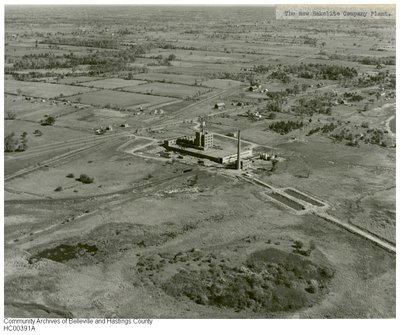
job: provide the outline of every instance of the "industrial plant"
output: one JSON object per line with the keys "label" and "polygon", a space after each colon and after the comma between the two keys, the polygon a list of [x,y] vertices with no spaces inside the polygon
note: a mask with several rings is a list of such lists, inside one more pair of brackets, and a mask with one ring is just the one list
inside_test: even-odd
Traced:
{"label": "industrial plant", "polygon": [[234,168],[238,170],[245,169],[249,166],[251,162],[249,159],[254,155],[251,147],[241,148],[241,141],[240,130],[238,131],[236,148],[233,146],[226,143],[226,141],[217,146],[214,144],[214,140],[218,135],[204,131],[204,123],[202,123],[201,130],[196,132],[194,137],[185,136],[172,139],[168,139],[164,141],[163,145],[168,151],[172,151],[191,156],[207,159],[216,163],[223,164],[228,168]]}

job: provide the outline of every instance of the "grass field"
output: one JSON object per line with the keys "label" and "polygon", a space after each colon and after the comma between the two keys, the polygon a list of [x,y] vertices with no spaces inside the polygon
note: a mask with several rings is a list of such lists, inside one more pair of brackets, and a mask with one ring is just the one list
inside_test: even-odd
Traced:
{"label": "grass field", "polygon": [[221,52],[192,51],[186,50],[160,50],[144,55],[147,57],[156,57],[160,55],[166,58],[171,54],[175,55],[177,60],[191,62],[197,62],[219,64],[217,63],[225,64],[229,63],[246,62],[251,62],[251,59],[246,58],[242,55],[228,54]]}
{"label": "grass field", "polygon": [[92,91],[92,89],[84,87],[80,87],[68,85],[33,82],[27,82],[10,80],[6,80],[4,84],[5,89],[5,93],[13,94],[17,94],[20,92],[21,95],[36,97],[46,98],[50,98],[49,99],[58,97],[62,95],[66,97],[78,94]]}
{"label": "grass field", "polygon": [[[4,130],[5,134],[9,134],[13,132],[19,137],[23,132],[27,132],[28,145],[28,149],[35,148],[33,147],[40,146],[50,144],[54,142],[60,142],[65,141],[70,139],[81,138],[87,137],[88,133],[72,129],[65,128],[59,127],[46,127],[42,126],[38,123],[17,120],[11,121],[5,120],[5,128]],[[39,130],[43,133],[42,136],[36,136],[32,133],[36,130]]]}
{"label": "grass field", "polygon": [[101,77],[81,76],[78,76],[76,77],[65,77],[61,79],[58,80],[58,83],[61,84],[65,84],[69,85],[78,83],[91,82],[89,81],[99,80],[103,78]]}
{"label": "grass field", "polygon": [[198,93],[202,94],[208,91],[203,87],[190,86],[186,85],[174,84],[153,82],[155,83],[152,83],[130,87],[126,87],[122,90],[126,91],[156,95],[178,98],[182,99],[187,97],[191,97]]}
{"label": "grass field", "polygon": [[105,106],[108,104],[115,107],[117,106],[123,108],[133,108],[141,106],[146,107],[156,106],[175,101],[171,98],[154,96],[143,94],[131,93],[115,91],[107,90],[101,90],[99,91],[86,93],[75,97],[71,100],[78,101],[78,98],[82,103],[97,106]]}
{"label": "grass field", "polygon": [[135,80],[127,80],[116,78],[107,78],[109,79],[104,79],[92,81],[81,83],[81,85],[89,87],[101,88],[106,89],[114,89],[118,88],[134,86],[146,83],[145,81]]}
{"label": "grass field", "polygon": [[226,89],[236,87],[242,85],[243,85],[243,83],[239,81],[224,79],[213,79],[211,80],[203,81],[202,84],[203,86],[217,88],[222,89]]}
{"label": "grass field", "polygon": [[158,73],[152,72],[154,73],[147,73],[139,74],[134,76],[135,79],[153,81],[158,81],[162,82],[173,83],[189,85],[193,85],[197,82],[200,83],[203,78],[196,76],[184,75],[165,73]]}

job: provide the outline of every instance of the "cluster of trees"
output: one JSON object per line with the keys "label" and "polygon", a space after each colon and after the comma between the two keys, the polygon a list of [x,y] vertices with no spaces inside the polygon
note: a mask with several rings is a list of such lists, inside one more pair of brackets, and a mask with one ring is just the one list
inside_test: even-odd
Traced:
{"label": "cluster of trees", "polygon": [[273,66],[271,65],[266,66],[264,65],[256,65],[250,70],[256,73],[263,74],[267,73],[273,69]]}
{"label": "cluster of trees", "polygon": [[310,136],[314,134],[315,133],[319,132],[326,133],[332,132],[337,126],[333,123],[332,122],[329,124],[325,124],[325,125],[321,127],[317,127],[313,129],[310,130],[306,136]]}
{"label": "cluster of trees", "polygon": [[282,104],[287,101],[287,97],[289,93],[285,90],[286,91],[279,91],[271,92],[267,92],[267,96],[270,100],[278,102],[281,104]]}
{"label": "cluster of trees", "polygon": [[15,80],[24,81],[35,81],[35,79],[37,79],[45,77],[57,77],[57,74],[54,72],[41,72],[31,71],[28,73],[22,73],[11,71],[9,71],[8,74],[11,74]]}
{"label": "cluster of trees", "polygon": [[89,47],[115,49],[119,47],[119,43],[113,39],[105,39],[83,38],[62,38],[58,37],[56,38],[48,38],[41,41],[40,44],[44,44],[67,45],[80,46]]}
{"label": "cluster of trees", "polygon": [[21,58],[14,61],[13,66],[13,70],[34,69],[48,69],[65,68],[69,68],[73,66],[70,61],[61,56],[55,56],[49,53],[50,54],[38,55],[26,55]]}
{"label": "cluster of trees", "polygon": [[269,112],[276,112],[281,113],[282,111],[282,103],[276,100],[269,102],[266,105],[266,111]]}
{"label": "cluster of trees", "polygon": [[316,247],[316,243],[312,240],[310,241],[309,246],[307,249],[304,249],[304,244],[302,241],[296,240],[293,244],[292,246],[294,250],[293,249],[293,253],[296,253],[305,256],[309,257],[311,253]]}
{"label": "cluster of trees", "polygon": [[385,141],[384,140],[384,133],[382,130],[378,129],[372,129],[367,131],[367,134],[370,134],[364,138],[364,142],[378,145],[385,147],[387,146]]}
{"label": "cluster of trees", "polygon": [[50,116],[49,116],[45,119],[40,121],[40,124],[43,126],[50,126],[54,125],[55,121],[56,121],[54,117]]}
{"label": "cluster of trees", "polygon": [[[355,68],[341,66],[337,65],[317,64],[300,64],[298,65],[292,65],[284,66],[278,65],[273,72],[269,75],[269,79],[278,79],[287,85],[291,80],[290,75],[296,75],[297,77],[309,79],[332,80],[354,79],[358,74]],[[255,73],[262,74],[268,73],[275,68],[272,66],[259,65],[254,67],[250,70]]]}
{"label": "cluster of trees", "polygon": [[153,57],[155,59],[159,61],[157,62],[161,65],[171,65],[171,63],[169,63],[177,58],[175,54],[171,54],[166,57],[164,59],[162,55],[160,55]]}
{"label": "cluster of trees", "polygon": [[366,87],[378,85],[382,85],[386,84],[390,88],[395,89],[396,85],[396,79],[394,78],[389,78],[389,72],[387,71],[382,71],[377,74],[373,75],[369,75],[362,77],[360,77],[353,81],[353,85],[359,87]]}
{"label": "cluster of trees", "polygon": [[128,72],[119,74],[119,78],[121,78],[127,80],[133,80],[135,75],[137,74],[144,73],[148,73],[148,69],[147,66],[132,66],[134,67],[130,67]]}
{"label": "cluster of trees", "polygon": [[192,46],[177,46],[168,42],[161,42],[157,44],[157,47],[163,49],[175,49],[192,50],[202,50]]}
{"label": "cluster of trees", "polygon": [[[86,55],[82,56],[78,56],[72,53],[60,55],[55,55],[52,53],[32,54],[26,55],[14,61],[12,71],[16,71],[26,69],[45,69],[68,68],[75,68],[81,65],[89,65],[89,74],[94,75],[98,75],[104,73],[111,72],[115,73],[129,68],[129,64],[134,62],[137,56],[147,52],[151,47],[150,43],[145,45],[134,45],[127,49],[113,50],[105,50],[94,52],[90,52]],[[166,60],[172,60],[175,55],[170,55]],[[30,73],[31,78],[34,74]]]}
{"label": "cluster of trees", "polygon": [[269,79],[277,79],[281,81],[285,84],[287,84],[290,82],[290,78],[289,75],[283,70],[279,69],[273,72],[269,75]]}
{"label": "cluster of trees", "polygon": [[303,98],[298,99],[298,105],[292,107],[293,112],[297,114],[304,115],[323,114],[330,115],[332,110],[331,108],[332,104],[330,95],[325,93],[325,95],[309,99]]}
{"label": "cluster of trees", "polygon": [[284,68],[286,72],[290,73],[295,74],[299,77],[309,79],[335,80],[352,79],[358,75],[357,69],[353,68],[336,65],[318,64],[301,64],[299,65],[291,65]]}
{"label": "cluster of trees", "polygon": [[211,79],[217,78],[218,79],[227,79],[245,82],[250,82],[250,83],[254,81],[254,76],[251,74],[244,72],[217,72],[210,74],[207,76]]}
{"label": "cluster of trees", "polygon": [[332,54],[328,56],[328,57],[333,60],[345,60],[349,61],[356,62],[366,65],[395,65],[396,63],[396,59],[394,56],[384,57],[361,56],[357,55],[348,55]]}
{"label": "cluster of trees", "polygon": [[346,145],[353,146],[359,146],[359,141],[366,143],[368,143],[384,147],[388,146],[385,140],[385,135],[383,130],[379,129],[368,129],[366,133],[362,134],[354,134],[348,129],[343,129],[338,133],[330,135],[332,139],[339,142],[346,141]]}
{"label": "cluster of trees", "polygon": [[343,96],[344,98],[351,102],[358,102],[363,100],[365,98],[361,95],[356,93],[346,92]]}
{"label": "cluster of trees", "polygon": [[345,140],[346,141],[347,141],[346,145],[351,146],[359,146],[359,143],[358,143],[361,136],[358,134],[354,135],[347,129],[342,129],[340,132],[332,135],[331,134],[331,138],[335,141],[341,142]]}
{"label": "cluster of trees", "polygon": [[[334,275],[333,269],[323,266],[318,266],[296,254],[287,254],[277,249],[268,249],[253,253],[243,265],[233,267],[211,263],[209,270],[193,271],[180,271],[162,285],[163,290],[168,294],[174,297],[187,297],[197,304],[228,308],[238,311],[245,310],[250,310],[255,312],[295,310],[310,305],[310,294],[324,291],[328,283]],[[313,290],[307,290],[309,283],[315,283]],[[310,250],[314,249],[316,245],[310,245]]]}
{"label": "cluster of trees", "polygon": [[364,57],[360,60],[358,60],[361,64],[370,65],[396,65],[396,58],[394,57],[378,57],[380,58],[372,57]]}
{"label": "cluster of trees", "polygon": [[301,85],[301,88],[299,84],[295,84],[294,86],[290,88],[291,87],[286,88],[285,91],[288,94],[292,94],[296,95],[300,93],[301,92],[305,92],[307,90],[308,86],[308,85],[304,83],[304,84]]}
{"label": "cluster of trees", "polygon": [[[313,38],[308,36],[303,36],[303,43],[307,45],[310,45],[315,47],[317,44],[317,38]],[[325,46],[325,45],[326,44],[322,45]],[[324,41],[323,43],[325,43]]]}
{"label": "cluster of trees", "polygon": [[89,177],[89,176],[85,174],[81,174],[79,178],[77,178],[77,181],[79,181],[85,184],[89,184],[94,182],[94,178],[93,177]]}
{"label": "cluster of trees", "polygon": [[14,120],[16,117],[16,113],[12,111],[7,111],[5,115],[5,120]]}
{"label": "cluster of trees", "polygon": [[280,121],[273,123],[269,125],[269,129],[270,129],[281,134],[282,135],[286,134],[292,131],[293,130],[302,128],[304,125],[302,121],[292,121],[288,120],[290,121]]}
{"label": "cluster of trees", "polygon": [[26,132],[23,132],[19,137],[13,132],[10,134],[5,136],[4,141],[4,151],[7,152],[19,152],[24,151],[28,148],[27,143],[28,141]]}

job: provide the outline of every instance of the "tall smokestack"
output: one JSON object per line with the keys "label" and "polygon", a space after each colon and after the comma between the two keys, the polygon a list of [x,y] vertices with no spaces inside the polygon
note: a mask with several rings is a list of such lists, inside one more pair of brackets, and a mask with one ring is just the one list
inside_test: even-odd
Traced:
{"label": "tall smokestack", "polygon": [[238,134],[237,135],[238,139],[237,148],[237,170],[240,170],[241,166],[240,162],[241,146],[241,142],[240,144],[241,139],[240,134],[240,130],[238,130]]}

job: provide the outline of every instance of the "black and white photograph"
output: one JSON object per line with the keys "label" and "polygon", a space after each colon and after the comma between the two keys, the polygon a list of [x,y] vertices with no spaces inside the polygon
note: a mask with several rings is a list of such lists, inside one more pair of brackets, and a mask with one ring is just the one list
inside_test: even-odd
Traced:
{"label": "black and white photograph", "polygon": [[197,3],[56,3],[21,4],[10,2],[3,5],[3,38],[4,84],[3,109],[4,171],[3,178],[4,304],[3,331],[33,333],[49,324],[95,324],[148,327],[162,319],[230,320],[235,319],[396,319],[396,4],[357,4]]}

